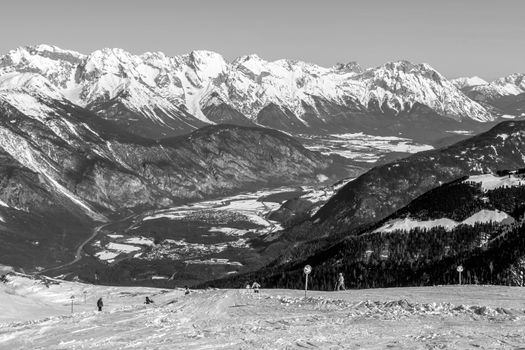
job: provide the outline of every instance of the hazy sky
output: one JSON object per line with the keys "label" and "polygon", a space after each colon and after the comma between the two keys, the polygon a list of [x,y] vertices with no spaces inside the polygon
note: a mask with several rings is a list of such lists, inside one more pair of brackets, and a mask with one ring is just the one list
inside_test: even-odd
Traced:
{"label": "hazy sky", "polygon": [[129,0],[15,0],[3,2],[0,17],[0,54],[20,46],[42,43],[52,44],[86,53],[105,47],[119,47],[134,53],[149,51],[162,51],[169,55],[187,53],[194,49],[206,49],[218,52],[230,60],[242,55],[256,53],[265,59],[293,58],[328,66],[341,62],[357,61],[364,67],[376,66],[390,60],[405,59],[415,62],[426,62],[448,77],[478,75],[488,80],[515,72],[525,72],[525,0],[320,0],[316,1],[304,0],[211,0],[207,1]]}

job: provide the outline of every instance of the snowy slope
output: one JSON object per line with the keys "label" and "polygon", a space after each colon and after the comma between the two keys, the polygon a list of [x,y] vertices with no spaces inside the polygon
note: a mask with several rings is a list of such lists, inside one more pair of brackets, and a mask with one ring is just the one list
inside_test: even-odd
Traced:
{"label": "snowy slope", "polygon": [[[459,349],[481,347],[504,349],[519,348],[525,343],[521,330],[524,326],[521,288],[501,286],[450,286],[353,290],[349,292],[310,292],[306,298],[301,290],[263,290],[258,295],[249,290],[196,290],[185,296],[182,290],[170,290],[99,286],[62,282],[45,287],[41,281],[9,276],[11,281],[0,286],[0,347],[7,349],[70,349],[74,348],[93,349],[171,349],[175,348],[194,349],[240,348],[261,349],[290,348],[349,348],[372,349],[397,348],[450,348]],[[102,312],[95,311],[95,303],[100,296],[105,304]],[[154,304],[144,305],[146,295],[154,300]],[[71,295],[75,306],[71,314]]]}
{"label": "snowy slope", "polygon": [[391,220],[379,228],[373,231],[374,232],[410,231],[414,229],[424,229],[428,230],[437,227],[441,227],[448,231],[450,231],[460,225],[466,225],[473,226],[478,223],[503,223],[501,222],[510,223],[514,222],[513,218],[504,212],[497,210],[487,210],[483,209],[464,220],[460,222],[457,222],[448,218],[444,218],[432,220],[425,220],[425,221],[408,218]]}
{"label": "snowy slope", "polygon": [[505,77],[500,78],[492,82],[485,84],[480,84],[473,86],[467,87],[466,93],[477,100],[489,102],[505,96],[519,95],[525,92],[525,74],[516,73]]}
{"label": "snowy slope", "polygon": [[506,176],[497,176],[493,174],[483,174],[479,175],[473,175],[468,177],[464,182],[468,182],[479,183],[484,191],[492,190],[503,187],[508,187],[525,186],[525,177],[522,175],[514,174],[510,174]]}
{"label": "snowy slope", "polygon": [[407,61],[397,61],[388,63],[380,67],[368,70],[359,76],[359,80],[367,87],[360,99],[365,105],[374,100],[380,105],[386,104],[394,110],[399,111],[418,103],[429,107],[440,115],[448,116],[458,119],[473,119],[477,121],[487,121],[495,119],[487,110],[476,102],[472,101],[460,91],[453,84],[427,64],[413,64]]}

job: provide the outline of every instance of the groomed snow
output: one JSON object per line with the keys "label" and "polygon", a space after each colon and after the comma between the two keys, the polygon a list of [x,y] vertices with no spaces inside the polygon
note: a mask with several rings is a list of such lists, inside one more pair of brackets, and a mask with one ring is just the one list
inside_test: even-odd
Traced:
{"label": "groomed snow", "polygon": [[[302,290],[263,289],[257,294],[250,290],[193,290],[187,296],[182,289],[161,289],[134,287],[109,287],[67,282],[45,286],[41,281],[9,276],[10,282],[0,285],[0,348],[5,349],[214,349],[222,348],[231,349],[391,349],[517,349],[525,347],[525,323],[522,288],[502,286],[478,286],[474,285],[350,290],[345,292],[309,291],[306,299]],[[96,302],[102,296],[104,303],[103,312],[96,312]],[[154,300],[154,304],[144,305],[146,295]],[[71,299],[74,304],[71,314]]]}

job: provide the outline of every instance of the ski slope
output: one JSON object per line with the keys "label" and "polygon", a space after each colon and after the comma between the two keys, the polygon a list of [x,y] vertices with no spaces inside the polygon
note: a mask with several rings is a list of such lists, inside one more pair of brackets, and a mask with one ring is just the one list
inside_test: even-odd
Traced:
{"label": "ski slope", "polygon": [[[10,276],[10,282],[0,284],[0,349],[7,349],[292,349],[326,348],[395,349],[468,349],[472,348],[511,349],[525,347],[525,297],[522,288],[499,286],[449,286],[355,290],[340,292],[310,292],[304,299],[304,291],[262,289],[260,295],[248,290],[199,290],[185,296],[182,290],[169,290],[135,287],[113,287],[86,285],[73,282],[63,282],[46,287],[43,283],[20,276]],[[102,312],[95,311],[95,302],[100,297],[104,298],[105,306]],[[151,297],[156,304],[144,305],[145,296]],[[75,295],[74,313],[71,313],[71,295]],[[83,291],[87,291],[85,304],[83,300]]]}

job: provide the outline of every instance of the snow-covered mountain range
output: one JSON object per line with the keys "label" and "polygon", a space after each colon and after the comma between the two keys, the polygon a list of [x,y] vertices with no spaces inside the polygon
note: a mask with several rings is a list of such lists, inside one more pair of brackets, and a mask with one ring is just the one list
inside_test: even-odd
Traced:
{"label": "snow-covered mountain range", "polygon": [[[58,100],[65,100],[94,112],[134,133],[155,138],[185,133],[208,124],[225,123],[249,125],[254,123],[290,132],[359,131],[359,125],[380,128],[385,116],[391,119],[429,113],[436,118],[459,122],[491,122],[508,113],[478,102],[486,102],[498,96],[517,95],[525,91],[524,74],[516,74],[488,83],[480,79],[458,79],[451,82],[427,64],[415,64],[405,61],[390,62],[375,68],[363,69],[355,62],[326,68],[304,62],[285,59],[269,62],[255,55],[242,56],[229,63],[219,54],[208,51],[194,51],[189,54],[171,57],[159,52],[134,55],[121,49],[102,49],[87,55],[46,45],[17,48],[0,58],[0,88],[3,92],[22,89],[37,92]],[[476,98],[466,92],[465,88],[474,89]]]}
{"label": "snow-covered mountain range", "polygon": [[497,99],[506,96],[513,96],[521,94],[525,92],[525,74],[518,74],[516,73],[496,80],[490,83],[488,83],[478,77],[464,78],[459,78],[452,81],[458,88],[462,89],[470,95],[478,94],[479,98],[478,99],[483,102]]}
{"label": "snow-covered mountain range", "polygon": [[[97,234],[96,224],[138,212],[165,208],[182,203],[273,186],[314,184],[359,175],[363,170],[340,157],[324,155],[306,150],[298,140],[318,140],[339,133],[338,142],[345,143],[348,137],[393,136],[404,142],[419,136],[427,150],[436,145],[432,141],[490,127],[501,118],[517,118],[525,113],[524,75],[514,75],[489,83],[476,79],[448,80],[427,64],[415,64],[405,61],[391,62],[377,68],[363,69],[354,62],[327,68],[299,61],[283,60],[268,62],[254,55],[244,56],[229,63],[217,53],[202,50],[171,58],[161,53],[131,54],[120,49],[103,49],[87,55],[46,45],[18,48],[0,58],[0,231],[3,235],[0,254],[10,264],[27,267],[50,266],[70,260],[73,253],[92,234]],[[498,149],[480,147],[470,158],[491,168],[508,153],[514,167],[523,166],[521,129],[500,133],[503,137],[489,143]],[[416,171],[421,161],[395,178],[388,174],[385,178],[397,181],[408,173],[428,181],[419,190],[427,189],[438,182],[439,162],[428,158],[428,173]],[[387,203],[374,201],[364,211],[371,214]],[[459,151],[445,160],[460,164]],[[402,200],[407,202],[412,194],[402,188]],[[498,147],[512,142],[512,150],[503,152]],[[263,126],[284,131],[288,134],[253,126]],[[392,144],[388,149],[395,150],[393,138],[383,138]],[[326,209],[319,212],[326,218],[331,217]],[[459,165],[456,175],[468,168]],[[344,212],[340,216],[350,217],[352,213]]]}

